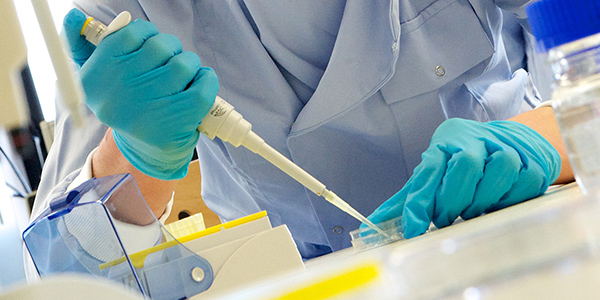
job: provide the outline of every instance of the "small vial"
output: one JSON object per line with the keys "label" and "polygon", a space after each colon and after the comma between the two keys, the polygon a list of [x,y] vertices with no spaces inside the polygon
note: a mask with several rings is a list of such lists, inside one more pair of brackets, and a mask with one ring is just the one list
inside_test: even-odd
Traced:
{"label": "small vial", "polygon": [[585,195],[600,192],[600,4],[599,0],[545,0],[531,4],[527,10],[533,33],[536,36],[538,51],[548,52],[548,59],[552,66],[555,80],[552,97],[552,105],[576,180]]}

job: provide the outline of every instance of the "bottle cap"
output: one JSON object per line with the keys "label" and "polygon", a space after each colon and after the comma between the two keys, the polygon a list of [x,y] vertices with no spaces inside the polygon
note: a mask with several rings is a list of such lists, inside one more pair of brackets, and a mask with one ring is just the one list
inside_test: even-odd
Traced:
{"label": "bottle cap", "polygon": [[540,52],[545,52],[552,48],[589,36],[600,33],[600,0],[542,0],[532,4],[527,7],[527,13],[532,31],[537,41],[537,50]]}

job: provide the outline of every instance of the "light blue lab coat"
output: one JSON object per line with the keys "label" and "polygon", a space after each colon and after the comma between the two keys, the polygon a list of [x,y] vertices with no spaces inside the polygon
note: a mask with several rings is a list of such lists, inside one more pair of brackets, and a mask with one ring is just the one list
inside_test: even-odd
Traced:
{"label": "light blue lab coat", "polygon": [[[80,0],[77,6],[107,24],[119,11],[128,10],[136,17],[152,21],[163,32],[174,34],[182,40],[185,49],[197,52],[205,66],[213,67],[220,79],[219,95],[235,106],[265,141],[310,173],[363,214],[367,215],[400,189],[412,173],[437,126],[447,118],[458,117],[484,121],[509,118],[533,107],[540,101],[533,96],[527,73],[510,71],[500,33],[503,7],[523,19],[525,0],[347,0],[326,1],[304,0],[279,1],[241,0],[164,1],[152,0]],[[307,190],[253,152],[202,137],[198,145],[202,175],[202,195],[207,204],[226,221],[266,209],[274,225],[287,224],[303,256],[308,258],[350,246],[350,231],[358,228],[359,222]],[[66,111],[58,108],[55,144],[46,164],[36,206],[44,206],[42,199],[61,192],[77,173],[87,155],[100,141],[106,128],[87,111],[87,125],[83,130],[72,126]]]}

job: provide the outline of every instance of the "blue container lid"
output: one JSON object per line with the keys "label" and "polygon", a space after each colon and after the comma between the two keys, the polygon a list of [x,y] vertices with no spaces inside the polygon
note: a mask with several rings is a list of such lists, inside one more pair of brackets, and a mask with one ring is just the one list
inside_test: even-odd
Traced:
{"label": "blue container lid", "polygon": [[532,4],[527,7],[527,13],[533,34],[536,38],[538,51],[545,52],[552,48],[595,34],[600,33],[600,0],[541,0]]}

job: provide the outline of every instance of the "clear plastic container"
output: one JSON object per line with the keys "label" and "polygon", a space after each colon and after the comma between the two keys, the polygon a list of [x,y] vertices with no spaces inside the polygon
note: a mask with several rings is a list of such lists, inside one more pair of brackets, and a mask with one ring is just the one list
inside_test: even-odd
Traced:
{"label": "clear plastic container", "polygon": [[[358,229],[350,232],[352,246],[355,251],[361,251],[374,248],[392,243],[394,242],[406,240],[403,235],[402,224],[402,217],[400,217],[383,222],[375,225],[382,230],[384,234],[375,231],[375,230],[368,227]],[[423,234],[438,230],[431,222],[429,229]],[[453,225],[465,221],[459,217],[453,223]]]}
{"label": "clear plastic container", "polygon": [[367,227],[358,229],[350,232],[352,241],[353,249],[360,251],[388,244],[395,241],[404,240],[401,223],[402,217],[399,217],[382,223],[376,224],[385,234],[385,235]]}
{"label": "clear plastic container", "polygon": [[555,113],[567,151],[571,165],[575,174],[577,182],[585,193],[597,192],[600,188],[600,72],[600,34],[587,38],[594,41],[594,46],[577,53],[583,48],[578,45],[568,45],[573,48],[560,47],[550,52],[550,57],[553,61],[553,68],[558,79],[557,86],[553,94],[553,105]]}
{"label": "clear plastic container", "polygon": [[544,0],[528,6],[528,14],[533,32],[536,37],[539,51],[548,51],[549,61],[552,65],[555,80],[552,103],[572,168],[578,183],[583,192],[587,194],[595,193],[600,190],[600,129],[600,21],[600,2],[596,0]]}

